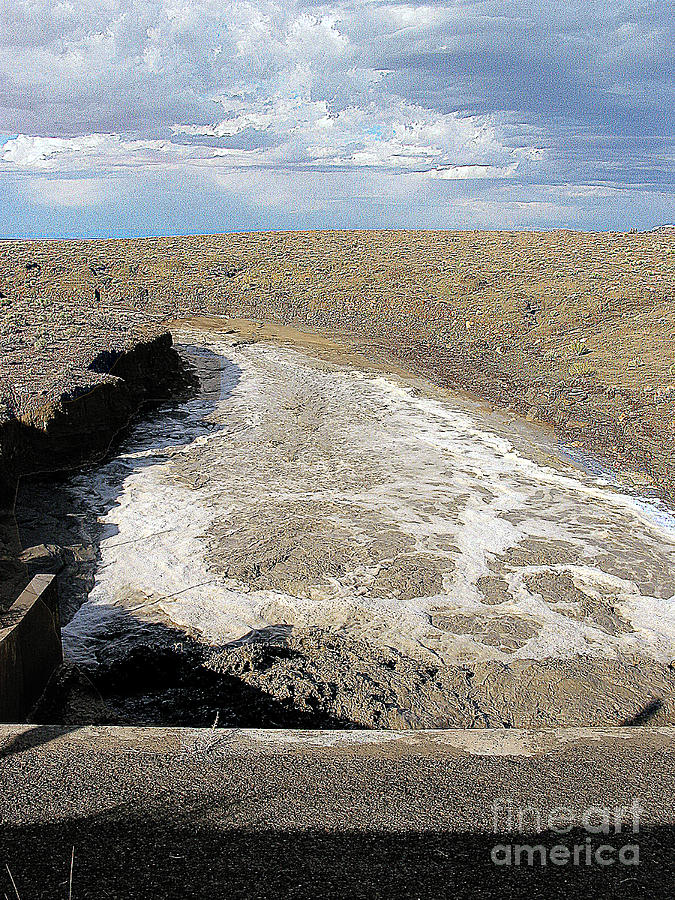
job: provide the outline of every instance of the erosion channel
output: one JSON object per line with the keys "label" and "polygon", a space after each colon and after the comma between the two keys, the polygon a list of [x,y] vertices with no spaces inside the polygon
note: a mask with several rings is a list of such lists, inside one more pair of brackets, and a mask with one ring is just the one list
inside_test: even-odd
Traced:
{"label": "erosion channel", "polygon": [[400,728],[650,724],[675,723],[675,520],[658,503],[631,493],[591,461],[571,458],[549,432],[385,366],[360,366],[329,348],[247,339],[226,330],[187,327],[175,332],[177,346],[200,380],[198,391],[144,415],[103,463],[66,477],[24,479],[17,510],[24,546],[45,545],[59,574],[67,665],[39,713],[49,721],[156,724]]}

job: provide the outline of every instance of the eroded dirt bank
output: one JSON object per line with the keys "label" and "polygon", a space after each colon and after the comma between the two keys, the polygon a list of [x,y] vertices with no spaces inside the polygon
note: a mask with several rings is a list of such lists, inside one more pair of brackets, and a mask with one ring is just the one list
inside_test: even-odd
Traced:
{"label": "eroded dirt bank", "polygon": [[643,234],[589,234],[569,232],[340,232],[226,235],[110,241],[4,242],[0,243],[0,321],[10,329],[32,303],[40,315],[40,346],[50,344],[54,321],[64,304],[93,313],[135,309],[152,318],[214,313],[345,332],[371,340],[441,384],[464,387],[489,400],[555,426],[568,442],[592,449],[612,461],[640,484],[675,499],[675,228]]}
{"label": "eroded dirt bank", "polygon": [[380,366],[355,368],[353,357],[325,342],[298,349],[253,340],[251,329],[229,333],[203,328],[180,334],[181,351],[199,373],[202,389],[184,405],[174,404],[137,426],[121,453],[96,469],[69,479],[58,489],[69,516],[48,517],[54,484],[34,482],[23,506],[22,528],[27,539],[52,541],[64,548],[65,645],[80,674],[67,673],[42,714],[46,720],[242,725],[402,728],[573,725],[675,722],[673,674],[675,523],[664,510],[565,460],[548,432],[496,416],[474,402]]}
{"label": "eroded dirt bank", "polygon": [[[15,495],[19,479],[30,473],[74,469],[86,461],[103,456],[118,433],[128,425],[134,414],[144,402],[158,402],[187,387],[187,377],[168,330],[146,324],[141,327],[118,316],[111,327],[98,327],[95,319],[87,321],[83,343],[74,347],[71,333],[64,348],[57,334],[49,353],[32,352],[25,345],[27,335],[4,335],[0,342],[4,405],[0,409],[0,613],[11,604],[32,574],[49,570],[53,564],[45,547],[28,548],[20,541],[14,515]],[[73,328],[74,317],[69,318],[69,329]]]}

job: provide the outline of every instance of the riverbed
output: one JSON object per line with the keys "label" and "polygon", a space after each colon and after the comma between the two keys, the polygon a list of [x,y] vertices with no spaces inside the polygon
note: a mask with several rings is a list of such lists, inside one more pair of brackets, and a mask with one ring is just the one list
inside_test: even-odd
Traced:
{"label": "riverbed", "polygon": [[[675,638],[675,519],[660,504],[627,492],[595,461],[571,457],[550,432],[381,364],[360,366],[336,353],[271,341],[250,340],[218,330],[185,329],[175,335],[181,353],[199,377],[200,389],[185,401],[164,407],[136,424],[120,448],[101,465],[73,476],[61,486],[82,541],[94,547],[87,593],[68,609],[62,635],[67,659],[89,673],[111,672],[131,655],[136,662],[161,645],[180,655],[186,645],[209,676],[207,714],[237,722],[230,696],[237,683],[250,692],[251,704],[273,702],[277,717],[287,710],[307,712],[307,724],[400,728],[503,725],[612,724],[643,720],[672,721]],[[130,708],[119,694],[135,692],[130,678],[113,689],[106,683],[116,713]],[[161,683],[144,692],[162,695]]]}

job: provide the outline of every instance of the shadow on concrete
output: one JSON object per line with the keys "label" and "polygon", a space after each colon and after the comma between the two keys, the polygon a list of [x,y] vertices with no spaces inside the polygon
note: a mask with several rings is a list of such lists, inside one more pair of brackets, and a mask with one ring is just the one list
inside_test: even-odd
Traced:
{"label": "shadow on concrete", "polygon": [[53,740],[66,734],[78,731],[80,726],[75,725],[65,728],[60,728],[52,734],[46,731],[43,727],[36,725],[35,727],[16,735],[0,744],[0,760],[11,756],[17,754],[44,746],[48,744]]}
{"label": "shadow on concrete", "polygon": [[[518,836],[434,831],[353,830],[341,821],[336,827],[287,829],[254,822],[242,823],[246,815],[202,796],[199,801],[165,802],[148,809],[129,804],[106,813],[45,824],[5,826],[0,837],[0,890],[15,896],[4,865],[8,865],[22,898],[52,898],[66,895],[71,855],[74,847],[73,898],[227,898],[254,900],[286,898],[390,898],[394,900],[541,898],[594,898],[671,898],[675,866],[672,851],[675,834],[673,826],[645,828],[638,834],[592,835],[579,828],[564,836],[551,833]],[[496,844],[536,846],[533,865],[495,865],[490,856]],[[555,865],[550,863],[549,849],[558,846],[583,846],[582,864]],[[628,844],[639,846],[639,866],[620,863],[619,849]],[[592,855],[603,844],[602,858],[615,860],[611,865],[585,864],[585,848],[590,839]],[[239,825],[227,824],[226,820],[239,817]]]}

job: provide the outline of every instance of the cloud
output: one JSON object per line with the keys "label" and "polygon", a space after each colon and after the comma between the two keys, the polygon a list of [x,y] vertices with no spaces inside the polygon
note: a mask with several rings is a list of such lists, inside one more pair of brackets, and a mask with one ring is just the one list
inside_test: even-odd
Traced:
{"label": "cloud", "polygon": [[[299,174],[315,185],[315,173],[323,174],[326,189],[345,190],[351,176],[355,197],[372,174],[397,203],[400,193],[417,191],[417,179],[423,175],[429,211],[455,181],[471,186],[498,181],[519,187],[525,203],[534,185],[557,186],[560,209],[584,200],[583,188],[600,184],[617,191],[671,192],[674,184],[675,85],[673,81],[673,20],[664,4],[650,0],[569,1],[563,4],[530,0],[436,0],[432,3],[394,0],[127,0],[0,0],[0,134],[17,135],[0,146],[0,172],[46,179],[45,197],[60,177],[72,188],[77,182],[129,173],[140,179],[179,172],[200,178],[208,191],[230,172],[267,171]],[[579,189],[575,199],[564,195],[571,185]],[[425,208],[419,207],[420,225],[425,223]]]}
{"label": "cloud", "polygon": [[520,161],[539,160],[543,155],[535,148],[509,148],[501,142],[495,128],[487,120],[439,113],[398,100],[387,105],[372,103],[362,108],[351,106],[335,112],[326,100],[314,101],[302,98],[276,97],[270,100],[249,102],[242,112],[242,105],[229,99],[220,102],[227,117],[211,125],[172,125],[172,139],[126,139],[118,134],[92,134],[69,138],[61,138],[20,135],[1,146],[0,167],[71,172],[94,167],[98,170],[134,166],[140,168],[169,166],[290,168],[297,169],[367,168],[396,170],[402,172],[434,172],[440,177],[479,177],[481,170],[498,178],[516,172]]}
{"label": "cloud", "polygon": [[508,178],[516,175],[518,168],[518,162],[505,166],[477,165],[449,166],[445,168],[441,168],[431,171],[429,176],[445,180],[462,180],[480,178]]}
{"label": "cloud", "polygon": [[110,183],[104,179],[96,178],[40,178],[29,178],[24,183],[24,189],[32,202],[43,206],[72,209],[104,205],[109,202],[111,198]]}
{"label": "cloud", "polygon": [[[222,150],[230,150],[226,138],[248,133],[254,141],[238,143],[242,165],[262,156],[263,163],[394,166],[417,169],[433,163],[481,164],[489,152],[499,164],[508,153],[488,115],[477,117],[438,109],[412,101],[390,89],[386,72],[374,64],[371,38],[388,30],[396,33],[415,17],[430,26],[437,16],[423,8],[379,7],[379,19],[366,4],[312,4],[263,0],[239,3],[178,0],[95,0],[85,8],[51,0],[23,0],[0,6],[0,71],[5,77],[5,104],[0,113],[0,130],[17,132],[23,136],[4,148],[3,163],[52,168],[79,154],[92,160],[131,151],[140,139],[143,151],[188,159],[221,156],[213,139],[220,139]],[[196,148],[200,137],[210,137],[210,155],[184,149],[187,137]],[[254,138],[265,132],[270,146],[261,154]]]}

